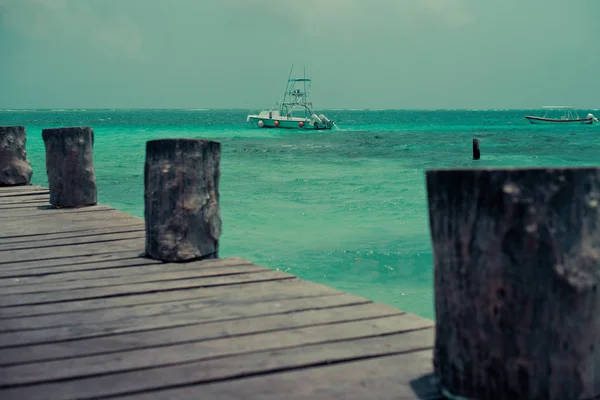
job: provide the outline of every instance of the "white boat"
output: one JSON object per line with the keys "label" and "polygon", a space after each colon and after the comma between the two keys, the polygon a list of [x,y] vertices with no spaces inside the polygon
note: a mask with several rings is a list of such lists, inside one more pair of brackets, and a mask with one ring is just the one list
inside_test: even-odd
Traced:
{"label": "white boat", "polygon": [[[591,124],[596,123],[600,120],[590,113],[584,118],[580,118],[576,111],[570,106],[545,106],[541,109],[546,111],[543,116],[524,116],[533,124],[549,124],[553,123],[564,124]],[[559,118],[549,118],[548,115],[552,111],[562,111]]]}
{"label": "white boat", "polygon": [[304,73],[304,78],[291,78],[293,70],[292,66],[283,98],[278,101],[271,109],[262,111],[258,114],[251,114],[247,116],[247,121],[261,128],[275,128],[294,129],[319,130],[332,129],[334,125],[334,121],[330,120],[323,114],[317,115],[312,108],[312,104],[309,99],[309,95],[311,84],[311,79],[306,78]]}

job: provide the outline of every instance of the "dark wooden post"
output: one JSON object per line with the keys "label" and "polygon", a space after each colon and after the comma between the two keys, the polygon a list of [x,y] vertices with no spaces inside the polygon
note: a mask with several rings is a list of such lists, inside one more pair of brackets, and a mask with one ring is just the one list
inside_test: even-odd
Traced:
{"label": "dark wooden post", "polygon": [[480,158],[480,143],[479,139],[475,138],[474,137],[472,145],[473,149],[473,159],[475,160],[479,160]]}
{"label": "dark wooden post", "polygon": [[22,126],[7,126],[5,127],[0,127],[0,186],[29,185],[33,172],[26,155],[26,129]]}
{"label": "dark wooden post", "polygon": [[64,128],[43,129],[42,134],[46,150],[46,166],[50,195],[50,204],[56,207],[79,207],[97,204],[97,191],[92,153],[93,152],[94,132],[90,127],[70,127]]}
{"label": "dark wooden post", "polygon": [[543,399],[557,400],[591,398],[600,394],[600,303],[598,292],[600,277],[600,168],[591,168],[538,169],[457,170],[435,170],[426,172],[430,222],[434,256],[436,331],[434,359],[435,372],[444,390],[453,395],[477,400],[496,399],[526,400]]}
{"label": "dark wooden post", "polygon": [[146,255],[151,258],[167,261],[186,261],[197,259],[217,258],[219,241],[221,230],[221,220],[219,208],[219,189],[221,144],[213,141],[190,139],[163,139],[147,141],[145,168],[145,211],[146,233]]}

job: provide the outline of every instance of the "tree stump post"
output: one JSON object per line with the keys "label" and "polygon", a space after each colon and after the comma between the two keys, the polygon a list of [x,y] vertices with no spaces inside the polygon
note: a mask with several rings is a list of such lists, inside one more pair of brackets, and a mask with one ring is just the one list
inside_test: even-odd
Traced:
{"label": "tree stump post", "polygon": [[70,127],[62,128],[43,129],[42,134],[46,150],[46,167],[48,179],[50,196],[50,204],[56,207],[81,207],[97,204],[97,189],[92,155],[93,151],[94,133],[90,127]]}
{"label": "tree stump post", "polygon": [[5,126],[0,128],[0,186],[29,185],[33,172],[26,155],[26,129],[22,126]]}
{"label": "tree stump post", "polygon": [[478,138],[473,138],[472,147],[473,159],[475,160],[479,160],[480,158],[480,142]]}
{"label": "tree stump post", "polygon": [[219,189],[221,144],[213,141],[192,139],[161,139],[147,142],[145,166],[145,193],[146,255],[151,258],[172,262],[180,262],[201,259],[218,258],[219,238],[221,234],[221,218],[219,208]]}
{"label": "tree stump post", "polygon": [[600,302],[598,294],[600,275],[600,169],[596,168],[431,170],[426,173],[430,226],[434,256],[436,331],[434,358],[435,372],[445,393],[462,398],[478,400],[499,399],[522,400],[547,399],[551,400],[588,399],[600,394]]}

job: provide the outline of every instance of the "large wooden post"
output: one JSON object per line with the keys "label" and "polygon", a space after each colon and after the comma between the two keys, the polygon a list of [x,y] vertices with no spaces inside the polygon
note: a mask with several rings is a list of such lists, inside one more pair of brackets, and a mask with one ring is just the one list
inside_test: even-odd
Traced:
{"label": "large wooden post", "polygon": [[598,293],[600,278],[600,170],[596,168],[461,170],[433,170],[426,173],[430,223],[434,254],[436,333],[434,360],[435,372],[447,394],[478,400],[497,399],[523,400],[546,399],[553,400],[586,399],[600,394],[600,303]]}
{"label": "large wooden post", "polygon": [[56,207],[79,207],[97,204],[97,191],[92,153],[93,152],[94,132],[90,127],[70,127],[68,128],[61,128],[43,129],[42,134],[46,150],[46,166],[50,195],[50,204]]}
{"label": "large wooden post", "polygon": [[221,232],[221,220],[219,208],[219,189],[221,144],[213,141],[190,139],[163,139],[147,141],[145,168],[145,211],[146,233],[146,256],[165,261],[186,261],[198,259],[218,258],[219,239]]}
{"label": "large wooden post", "polygon": [[6,126],[0,128],[0,186],[29,185],[33,172],[26,155],[26,129],[22,126]]}

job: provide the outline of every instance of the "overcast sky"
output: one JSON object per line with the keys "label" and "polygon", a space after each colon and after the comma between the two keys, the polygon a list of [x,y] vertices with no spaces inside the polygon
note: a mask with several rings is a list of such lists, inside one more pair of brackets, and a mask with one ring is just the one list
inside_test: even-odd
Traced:
{"label": "overcast sky", "polygon": [[259,108],[271,106],[281,96],[292,63],[299,73],[304,65],[313,81],[313,103],[318,108],[536,108],[543,105],[572,105],[586,109],[600,108],[600,0],[145,0],[0,0],[0,108]]}

